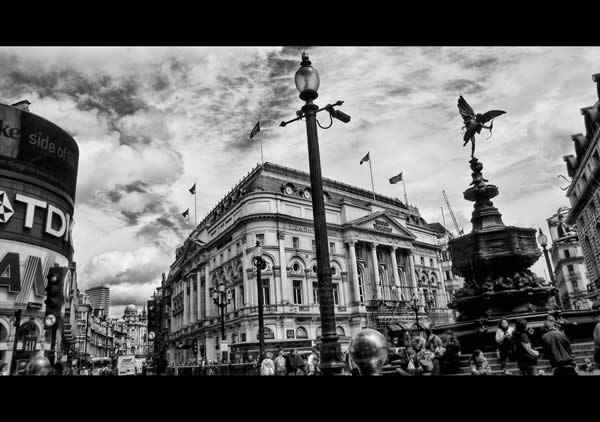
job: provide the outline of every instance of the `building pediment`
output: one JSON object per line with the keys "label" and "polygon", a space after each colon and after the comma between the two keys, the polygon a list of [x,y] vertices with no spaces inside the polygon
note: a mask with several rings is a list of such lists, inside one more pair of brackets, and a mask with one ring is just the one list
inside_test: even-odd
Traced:
{"label": "building pediment", "polygon": [[384,211],[379,211],[358,219],[347,222],[343,226],[343,231],[353,230],[373,232],[385,235],[404,238],[405,239],[412,240],[416,239],[416,236],[390,216]]}

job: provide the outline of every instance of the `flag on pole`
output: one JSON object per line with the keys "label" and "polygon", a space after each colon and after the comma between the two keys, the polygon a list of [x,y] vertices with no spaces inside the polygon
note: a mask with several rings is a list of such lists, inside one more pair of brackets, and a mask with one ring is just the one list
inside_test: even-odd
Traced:
{"label": "flag on pole", "polygon": [[189,214],[189,208],[187,209],[182,213],[183,217],[187,217]]}
{"label": "flag on pole", "polygon": [[250,139],[251,139],[257,134],[260,132],[260,122],[257,122],[253,129],[252,130],[250,134]]}
{"label": "flag on pole", "polygon": [[194,183],[194,184],[189,190],[191,194],[195,194],[196,192],[196,183]]}
{"label": "flag on pole", "polygon": [[400,172],[400,174],[389,179],[390,184],[394,184],[398,183],[398,182],[403,180],[402,177],[402,172]]}
{"label": "flag on pole", "polygon": [[370,152],[368,152],[362,159],[360,162],[360,165],[362,165],[362,163],[366,161],[370,161]]}

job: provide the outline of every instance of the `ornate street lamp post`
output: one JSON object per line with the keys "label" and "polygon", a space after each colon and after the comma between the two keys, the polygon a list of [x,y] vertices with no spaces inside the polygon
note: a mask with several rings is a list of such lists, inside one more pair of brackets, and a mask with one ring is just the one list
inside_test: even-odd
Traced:
{"label": "ornate street lamp post", "polygon": [[411,307],[414,312],[415,312],[416,324],[417,328],[419,328],[419,321],[418,314],[420,306],[420,301],[418,296],[415,292],[415,294],[413,294],[413,298],[411,300]]}
{"label": "ornate street lamp post", "polygon": [[563,309],[562,302],[560,296],[560,292],[557,285],[551,263],[549,257],[547,248],[548,242],[547,236],[542,232],[541,228],[539,228],[538,242],[542,247],[548,269],[551,281],[554,286],[557,290],[556,295],[556,301],[559,308]]}
{"label": "ornate street lamp post", "polygon": [[306,123],[312,199],[317,263],[318,291],[322,333],[321,342],[321,361],[320,368],[325,376],[340,373],[344,365],[341,350],[336,331],[336,327],[333,292],[329,254],[321,169],[317,130],[317,124],[323,128],[317,121],[316,114],[323,110],[329,111],[331,124],[323,129],[329,128],[335,118],[345,123],[350,122],[350,116],[332,108],[340,105],[344,102],[339,101],[332,105],[328,105],[321,109],[312,102],[318,97],[320,79],[317,70],[312,67],[308,55],[305,51],[302,55],[301,68],[295,73],[295,84],[305,104],[297,114],[297,118],[286,122],[282,122],[280,126],[284,127],[291,122],[305,118]]}
{"label": "ornate street lamp post", "polygon": [[264,303],[261,274],[261,271],[265,269],[267,265],[266,262],[262,256],[263,252],[259,242],[257,240],[255,249],[254,251],[253,262],[256,267],[257,273],[258,310],[259,330],[258,332],[259,350],[259,357],[258,362],[261,363],[264,356],[265,345],[264,340],[264,326],[263,307]]}
{"label": "ornate street lamp post", "polygon": [[[225,309],[231,300],[231,290],[226,288],[224,284],[221,282],[213,292],[212,296],[214,304],[218,306],[220,310],[221,318],[221,336],[222,342],[226,342],[225,331]],[[223,351],[222,360],[224,360],[225,355]]]}

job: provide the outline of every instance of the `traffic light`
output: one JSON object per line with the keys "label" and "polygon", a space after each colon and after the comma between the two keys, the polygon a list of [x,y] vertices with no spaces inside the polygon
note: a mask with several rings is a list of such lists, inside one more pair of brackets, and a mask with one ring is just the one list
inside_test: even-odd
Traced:
{"label": "traffic light", "polygon": [[64,298],[63,295],[63,273],[59,267],[51,267],[47,276],[46,299],[44,302],[46,306],[46,312],[44,322],[46,328],[58,327],[61,317],[61,310]]}
{"label": "traffic light", "polygon": [[194,354],[197,355],[198,351],[198,345],[196,341],[194,341],[192,348]]}

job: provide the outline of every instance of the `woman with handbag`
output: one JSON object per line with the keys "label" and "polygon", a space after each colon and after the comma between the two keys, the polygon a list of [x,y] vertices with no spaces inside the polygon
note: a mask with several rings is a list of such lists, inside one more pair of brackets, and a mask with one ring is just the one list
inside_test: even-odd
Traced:
{"label": "woman with handbag", "polygon": [[502,318],[499,322],[497,332],[496,330],[495,340],[497,344],[497,351],[498,359],[501,364],[501,369],[506,376],[510,373],[506,369],[507,361],[511,351],[512,347],[512,341],[514,329],[509,326],[508,320]]}

